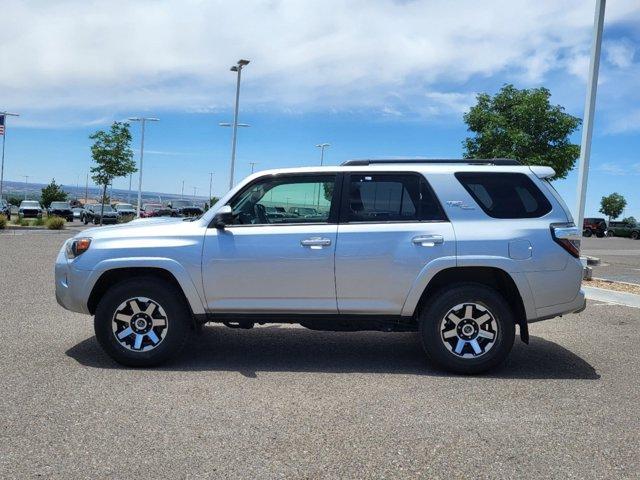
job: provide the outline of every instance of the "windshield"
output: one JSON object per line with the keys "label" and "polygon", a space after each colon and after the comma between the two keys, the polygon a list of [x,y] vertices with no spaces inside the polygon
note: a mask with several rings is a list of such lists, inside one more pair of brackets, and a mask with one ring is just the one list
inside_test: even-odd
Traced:
{"label": "windshield", "polygon": [[133,206],[130,204],[126,204],[122,203],[124,204],[118,204],[117,203],[116,208],[120,210],[133,209]]}
{"label": "windshield", "polygon": [[40,207],[39,203],[36,201],[22,201],[20,205],[20,207],[27,207],[34,208],[32,207],[38,208]]}
{"label": "windshield", "polygon": [[[104,205],[104,212],[112,212],[113,210],[111,206],[109,205]],[[102,211],[102,206],[100,205],[95,205],[94,207],[94,211],[100,213],[98,212]]]}
{"label": "windshield", "polygon": [[70,208],[68,203],[64,202],[52,202],[51,204],[51,208],[56,209],[66,209]]}
{"label": "windshield", "polygon": [[163,207],[160,205],[152,205],[148,204],[144,206],[144,210],[147,211],[154,211],[154,212],[159,210]]}
{"label": "windshield", "polygon": [[182,207],[189,206],[193,205],[191,204],[193,203],[187,200],[174,200],[171,202],[172,208],[177,208]]}

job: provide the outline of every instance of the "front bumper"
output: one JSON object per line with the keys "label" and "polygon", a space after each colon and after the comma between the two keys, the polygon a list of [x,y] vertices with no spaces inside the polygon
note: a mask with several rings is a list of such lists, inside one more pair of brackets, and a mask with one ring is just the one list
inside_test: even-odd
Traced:
{"label": "front bumper", "polygon": [[59,305],[68,310],[80,313],[89,314],[87,303],[88,297],[87,289],[89,278],[92,272],[89,270],[82,270],[74,268],[73,261],[66,258],[64,245],[57,257],[55,265],[55,291],[56,299]]}

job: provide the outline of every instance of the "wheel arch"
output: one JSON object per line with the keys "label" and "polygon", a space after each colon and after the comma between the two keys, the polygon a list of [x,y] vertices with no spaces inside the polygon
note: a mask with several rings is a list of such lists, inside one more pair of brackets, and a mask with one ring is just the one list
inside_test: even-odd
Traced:
{"label": "wheel arch", "polygon": [[154,277],[165,281],[175,286],[182,295],[186,303],[189,307],[191,316],[202,313],[203,307],[195,288],[185,290],[184,285],[184,279],[179,280],[175,273],[165,268],[160,267],[142,266],[124,266],[107,269],[103,271],[98,277],[92,287],[87,302],[87,308],[90,314],[95,314],[97,306],[101,299],[110,287],[121,281],[139,277]]}
{"label": "wheel arch", "polygon": [[444,287],[455,283],[470,282],[488,286],[502,294],[512,309],[517,323],[520,327],[520,334],[523,341],[528,343],[528,329],[527,318],[532,315],[526,310],[534,307],[527,305],[525,300],[530,296],[530,291],[525,290],[524,295],[522,289],[529,289],[528,284],[524,285],[517,284],[527,280],[523,277],[516,279],[506,270],[493,266],[457,266],[443,269],[434,274],[425,287],[410,313],[414,315],[420,311],[433,293]]}

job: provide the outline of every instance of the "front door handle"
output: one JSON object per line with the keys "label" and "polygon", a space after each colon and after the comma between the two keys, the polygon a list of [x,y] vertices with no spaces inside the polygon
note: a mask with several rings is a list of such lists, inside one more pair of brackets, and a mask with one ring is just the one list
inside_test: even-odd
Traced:
{"label": "front door handle", "polygon": [[327,246],[331,245],[331,241],[329,238],[314,237],[306,239],[300,241],[301,246],[305,247],[309,247],[313,249],[318,249]]}
{"label": "front door handle", "polygon": [[420,235],[412,238],[412,243],[422,246],[427,247],[432,247],[436,245],[444,244],[444,239],[442,235]]}

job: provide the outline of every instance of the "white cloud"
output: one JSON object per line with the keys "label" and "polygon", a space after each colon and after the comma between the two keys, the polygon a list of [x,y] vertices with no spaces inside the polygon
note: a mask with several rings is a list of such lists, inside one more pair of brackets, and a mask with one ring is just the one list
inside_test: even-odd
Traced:
{"label": "white cloud", "polygon": [[[471,78],[498,75],[506,81],[520,78],[527,84],[535,84],[556,68],[580,75],[589,46],[594,5],[581,0],[557,1],[497,0],[491,4],[474,1],[417,0],[412,2],[352,0],[279,0],[242,2],[183,0],[113,0],[109,2],[4,0],[2,9],[3,27],[0,31],[0,88],[3,106],[40,113],[71,108],[86,112],[83,123],[117,110],[176,109],[187,111],[213,111],[230,106],[235,78],[228,67],[240,57],[252,59],[243,76],[243,108],[277,108],[287,111],[374,108],[388,115],[402,115],[407,107],[431,116],[465,109],[471,93],[442,92],[444,82],[456,90]],[[609,3],[606,19],[608,23],[640,21],[640,5],[632,0]],[[630,57],[624,46],[611,43],[606,51],[610,62],[620,66]]]}
{"label": "white cloud", "polygon": [[615,66],[619,68],[628,68],[633,64],[633,60],[636,49],[635,45],[629,39],[622,39],[620,40],[607,42],[604,46],[605,54],[608,61]]}
{"label": "white cloud", "polygon": [[613,117],[609,123],[607,130],[608,133],[623,133],[636,132],[640,131],[640,109],[633,109],[631,110],[625,110],[624,112]]}

